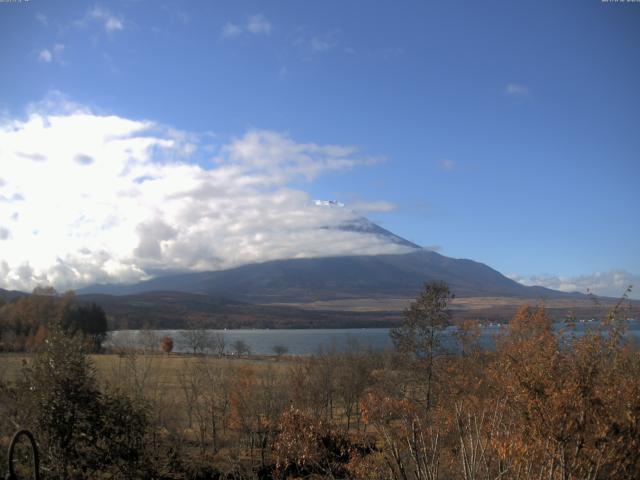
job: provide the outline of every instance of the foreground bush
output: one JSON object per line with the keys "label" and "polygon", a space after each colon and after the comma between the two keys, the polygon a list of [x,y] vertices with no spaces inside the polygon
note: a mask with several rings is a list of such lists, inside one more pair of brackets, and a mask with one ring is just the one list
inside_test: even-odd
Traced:
{"label": "foreground bush", "polygon": [[47,471],[47,478],[99,478],[99,474],[119,478],[134,478],[146,470],[144,440],[149,423],[145,405],[127,397],[116,390],[103,392],[98,389],[93,366],[86,355],[83,344],[79,338],[66,336],[59,326],[52,325],[42,348],[35,357],[32,365],[24,369],[24,378],[16,388],[20,404],[16,411],[23,425],[33,430],[41,447],[43,464]]}

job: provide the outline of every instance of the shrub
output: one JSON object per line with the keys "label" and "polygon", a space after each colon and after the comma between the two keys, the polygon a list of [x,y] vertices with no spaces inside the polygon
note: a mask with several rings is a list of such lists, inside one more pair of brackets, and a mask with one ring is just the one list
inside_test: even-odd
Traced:
{"label": "shrub", "polygon": [[160,341],[160,351],[164,353],[169,353],[173,350],[174,344],[173,339],[169,336],[164,336]]}
{"label": "shrub", "polygon": [[24,379],[18,386],[20,394],[16,398],[20,400],[24,417],[22,422],[34,431],[42,450],[43,466],[48,469],[50,478],[89,478],[94,472],[116,473],[125,478],[132,478],[133,472],[144,468],[144,454],[143,441],[147,428],[146,406],[136,403],[119,393],[103,393],[98,389],[93,365],[85,354],[83,343],[79,337],[67,337],[60,325],[54,324],[50,329],[42,349],[35,357],[32,366],[23,368]]}

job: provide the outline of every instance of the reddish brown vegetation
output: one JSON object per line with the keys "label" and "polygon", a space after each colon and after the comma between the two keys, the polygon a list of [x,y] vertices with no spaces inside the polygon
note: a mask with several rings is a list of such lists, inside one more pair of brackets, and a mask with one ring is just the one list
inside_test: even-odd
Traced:
{"label": "reddish brown vegetation", "polygon": [[173,339],[169,336],[165,336],[161,338],[159,346],[161,352],[166,354],[170,353],[173,349],[174,345]]}

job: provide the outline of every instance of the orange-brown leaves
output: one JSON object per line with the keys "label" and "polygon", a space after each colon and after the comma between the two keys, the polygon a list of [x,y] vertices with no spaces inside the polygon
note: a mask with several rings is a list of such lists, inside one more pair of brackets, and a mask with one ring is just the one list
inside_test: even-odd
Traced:
{"label": "orange-brown leaves", "polygon": [[273,444],[273,454],[277,474],[284,478],[290,475],[294,478],[302,477],[307,478],[311,475],[320,475],[316,478],[346,478],[348,467],[354,466],[355,458],[366,448],[361,445],[354,445],[347,435],[333,431],[327,424],[295,408],[291,407],[283,413],[279,420],[280,430]]}
{"label": "orange-brown leaves", "polygon": [[549,318],[541,307],[535,311],[525,307],[516,314],[505,333],[497,340],[497,358],[491,374],[497,390],[506,399],[515,427],[509,435],[494,442],[496,450],[500,455],[507,455],[522,463],[541,464],[550,471],[557,471],[561,478],[593,478],[594,472],[613,468],[612,458],[616,455],[624,456],[629,450],[619,454],[622,436],[628,444],[635,441],[627,436],[634,428],[633,409],[640,406],[640,399],[637,395],[640,376],[630,374],[639,369],[637,356],[623,348],[620,343],[610,342],[607,329],[591,331],[581,336],[565,336],[553,331]]}
{"label": "orange-brown leaves", "polygon": [[320,452],[319,445],[321,436],[325,433],[325,428],[321,422],[306,414],[297,409],[291,408],[283,413],[280,420],[280,432],[275,441],[273,447],[274,459],[278,469],[283,469],[289,465],[292,464],[302,467],[317,463],[320,458]]}
{"label": "orange-brown leaves", "polygon": [[164,336],[160,341],[160,343],[159,347],[161,352],[169,354],[173,349],[174,345],[173,339],[172,338],[168,336]]}

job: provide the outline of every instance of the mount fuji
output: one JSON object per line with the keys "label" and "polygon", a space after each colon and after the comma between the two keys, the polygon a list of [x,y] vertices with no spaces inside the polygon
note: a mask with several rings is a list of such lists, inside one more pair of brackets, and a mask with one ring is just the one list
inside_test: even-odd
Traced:
{"label": "mount fuji", "polygon": [[225,270],[182,273],[158,277],[133,284],[97,284],[78,290],[79,294],[129,295],[155,291],[171,291],[220,297],[252,303],[310,302],[354,298],[393,297],[414,297],[426,281],[439,280],[448,283],[454,294],[459,297],[565,298],[577,295],[538,287],[524,286],[486,265],[472,260],[451,258],[423,248],[387,230],[363,217],[345,223],[325,228],[356,232],[376,237],[380,240],[403,247],[406,253],[377,255],[352,255],[306,258],[291,258],[248,264]]}

